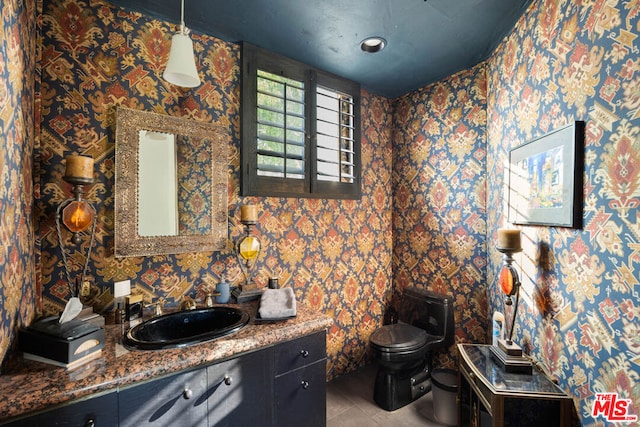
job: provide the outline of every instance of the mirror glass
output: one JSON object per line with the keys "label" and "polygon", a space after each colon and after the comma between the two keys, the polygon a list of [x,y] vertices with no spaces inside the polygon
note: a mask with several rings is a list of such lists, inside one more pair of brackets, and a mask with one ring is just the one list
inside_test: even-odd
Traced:
{"label": "mirror glass", "polygon": [[115,256],[135,256],[221,250],[226,248],[227,236],[227,141],[223,126],[130,109],[121,107],[118,111],[116,134]]}

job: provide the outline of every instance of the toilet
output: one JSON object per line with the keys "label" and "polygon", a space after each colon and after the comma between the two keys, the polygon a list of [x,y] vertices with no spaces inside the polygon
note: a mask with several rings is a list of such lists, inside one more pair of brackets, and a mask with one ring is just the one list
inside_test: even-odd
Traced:
{"label": "toilet", "polygon": [[390,412],[407,405],[431,390],[432,355],[434,350],[450,347],[454,341],[454,322],[452,297],[426,290],[409,287],[404,290],[398,314],[398,323],[383,326],[374,331],[370,337],[370,346],[374,360],[378,363],[379,368],[377,373],[374,390],[374,399],[377,405]]}

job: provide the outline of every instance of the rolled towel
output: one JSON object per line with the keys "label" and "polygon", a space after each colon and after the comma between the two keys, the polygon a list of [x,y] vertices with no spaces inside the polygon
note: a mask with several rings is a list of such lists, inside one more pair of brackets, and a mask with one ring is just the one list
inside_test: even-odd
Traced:
{"label": "rolled towel", "polygon": [[296,316],[296,302],[294,293],[292,287],[286,287],[278,289],[265,289],[262,294],[259,310],[260,317],[263,319],[271,319],[291,317]]}

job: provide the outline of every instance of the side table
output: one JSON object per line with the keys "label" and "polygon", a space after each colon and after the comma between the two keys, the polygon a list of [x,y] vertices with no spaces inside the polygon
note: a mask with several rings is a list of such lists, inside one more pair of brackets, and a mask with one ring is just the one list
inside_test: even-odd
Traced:
{"label": "side table", "polygon": [[534,367],[532,374],[506,373],[498,362],[494,360],[488,345],[458,344],[459,357],[458,426],[487,427],[519,426],[570,427],[573,410],[573,400],[566,394],[544,374]]}

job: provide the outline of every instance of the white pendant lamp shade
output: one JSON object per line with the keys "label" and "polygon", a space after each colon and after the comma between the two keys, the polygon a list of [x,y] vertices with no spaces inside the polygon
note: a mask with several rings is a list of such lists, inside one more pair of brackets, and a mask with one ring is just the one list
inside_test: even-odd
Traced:
{"label": "white pendant lamp shade", "polygon": [[178,86],[185,87],[196,87],[200,85],[200,81],[195,62],[195,58],[193,48],[193,43],[188,34],[181,27],[181,31],[173,35],[169,59],[163,75],[164,79],[169,82]]}

